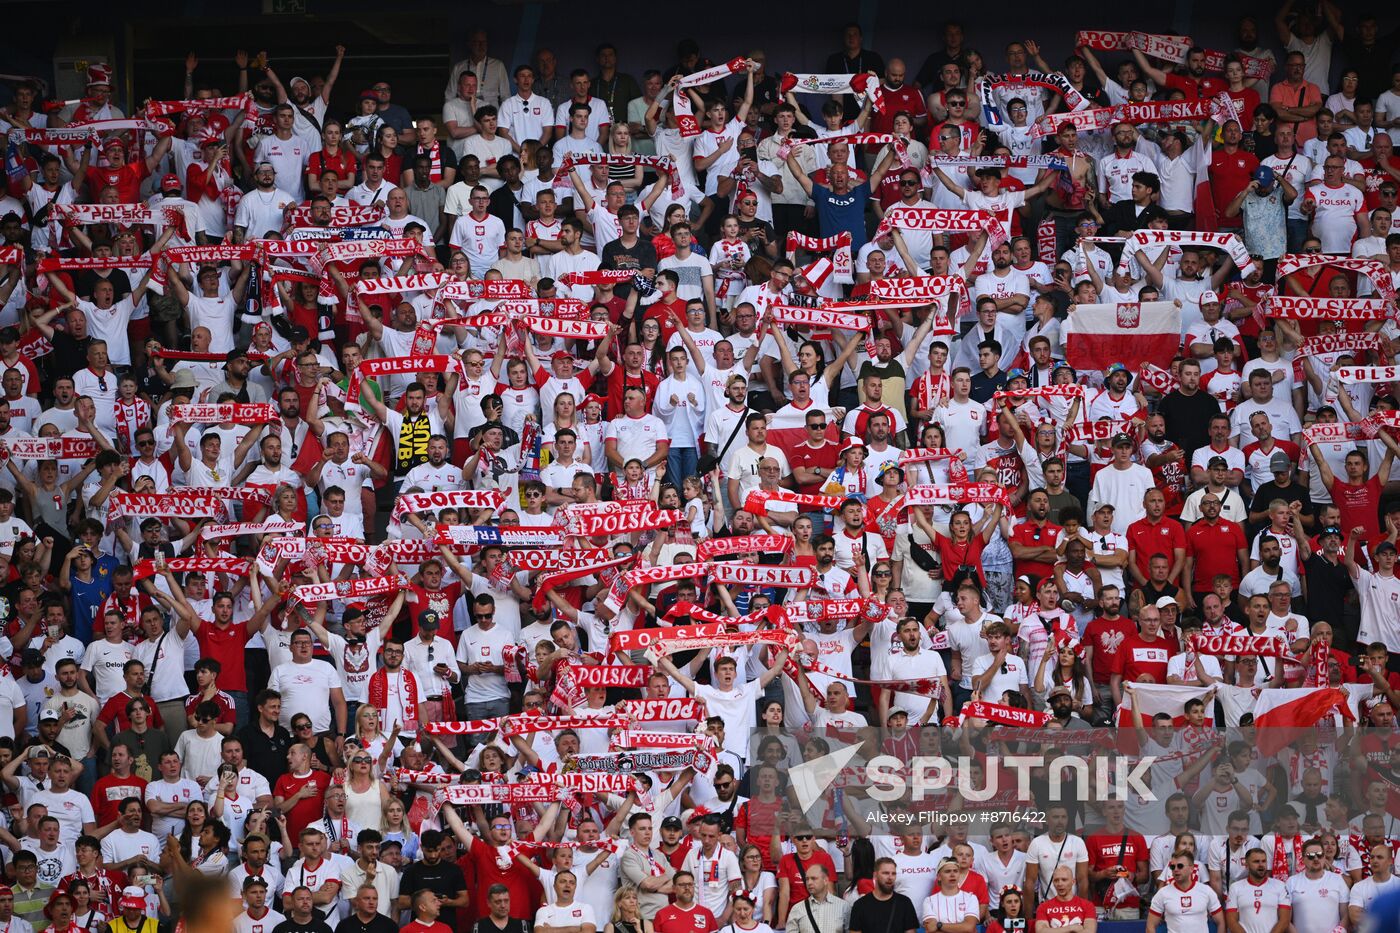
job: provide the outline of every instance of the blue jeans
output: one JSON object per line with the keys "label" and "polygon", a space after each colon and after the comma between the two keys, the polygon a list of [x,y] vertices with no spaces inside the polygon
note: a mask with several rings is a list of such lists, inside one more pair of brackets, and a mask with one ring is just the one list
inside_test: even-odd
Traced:
{"label": "blue jeans", "polygon": [[1287,218],[1286,222],[1287,248],[1290,253],[1298,252],[1307,236],[1310,222],[1306,219]]}
{"label": "blue jeans", "polygon": [[668,450],[666,482],[673,484],[679,489],[683,480],[698,473],[698,456],[697,449],[693,447],[679,447],[673,446]]}
{"label": "blue jeans", "polygon": [[[464,704],[466,713],[465,718],[471,720],[499,718],[508,715],[510,702],[509,698],[505,698],[494,701]],[[466,745],[468,749],[482,742],[482,733],[469,733],[464,736]]]}
{"label": "blue jeans", "polygon": [[250,711],[248,695],[247,691],[225,690],[234,702],[236,720],[235,731],[240,730],[249,723]]}

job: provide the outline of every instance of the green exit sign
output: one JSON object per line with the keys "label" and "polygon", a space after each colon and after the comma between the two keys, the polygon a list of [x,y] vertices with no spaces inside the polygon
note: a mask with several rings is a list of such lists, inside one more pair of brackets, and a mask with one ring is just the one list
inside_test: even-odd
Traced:
{"label": "green exit sign", "polygon": [[271,15],[304,15],[306,11],[306,0],[263,0],[264,13]]}

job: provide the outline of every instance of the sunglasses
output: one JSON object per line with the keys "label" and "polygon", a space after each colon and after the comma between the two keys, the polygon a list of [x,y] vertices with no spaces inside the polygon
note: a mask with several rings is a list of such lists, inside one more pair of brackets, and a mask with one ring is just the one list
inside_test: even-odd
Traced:
{"label": "sunglasses", "polygon": [[814,834],[803,834],[801,835],[796,835],[793,837],[794,841],[799,841],[810,840],[814,839]]}
{"label": "sunglasses", "polygon": [[304,722],[306,723],[293,724],[293,729],[299,731],[304,730],[308,730],[312,728],[312,724],[308,722]]}
{"label": "sunglasses", "polygon": [[370,758],[364,757],[358,757],[353,759],[352,760],[351,764],[371,764],[372,762]]}

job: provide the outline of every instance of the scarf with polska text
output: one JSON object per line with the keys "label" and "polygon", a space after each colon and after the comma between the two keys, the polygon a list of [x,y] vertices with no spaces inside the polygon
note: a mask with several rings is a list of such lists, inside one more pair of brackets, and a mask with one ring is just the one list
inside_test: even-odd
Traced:
{"label": "scarf with polska text", "polygon": [[785,161],[790,153],[799,147],[808,146],[830,145],[834,143],[843,142],[853,147],[887,145],[893,148],[899,169],[907,168],[911,164],[908,155],[908,138],[890,133],[852,132],[809,138],[789,139],[780,144],[775,153],[775,160],[780,162]]}
{"label": "scarf with polska text", "polygon": [[1126,433],[1136,438],[1136,427],[1131,420],[1102,420],[1090,422],[1080,422],[1069,427],[1065,432],[1065,444],[1086,441],[1100,443],[1109,440],[1118,433]]}
{"label": "scarf with polska text", "polygon": [[1395,382],[1400,379],[1400,366],[1394,365],[1385,366],[1360,366],[1342,367],[1336,370],[1336,376],[1341,383],[1346,384],[1369,383],[1367,384]]}
{"label": "scarf with polska text", "polygon": [[21,461],[44,460],[76,460],[93,458],[97,455],[98,449],[96,440],[91,438],[15,436],[11,438],[0,440],[0,450],[4,451],[6,457]]}
{"label": "scarf with polska text", "polygon": [[576,529],[570,533],[585,537],[610,536],[657,530],[679,524],[682,516],[678,510],[657,510],[653,504],[652,508],[632,509],[622,511],[579,515]]}
{"label": "scarf with polska text", "polygon": [[549,716],[545,715],[535,716],[519,714],[511,716],[503,717],[498,720],[501,737],[507,739],[516,736],[548,731],[590,729],[615,729],[624,728],[631,724],[631,720],[621,715],[595,717],[568,715]]}
{"label": "scarf with polska text", "polygon": [[1396,300],[1397,294],[1388,268],[1378,260],[1354,258],[1323,253],[1289,253],[1279,257],[1277,272],[1279,278],[1318,266],[1330,266],[1361,274],[1367,277],[1376,293],[1389,301]]}
{"label": "scarf with polska text", "polygon": [[250,117],[256,115],[256,109],[251,92],[245,92],[239,95],[198,99],[168,100],[161,101],[151,100],[146,102],[143,112],[147,118],[166,116],[178,113],[205,112],[219,110],[244,110]]}
{"label": "scarf with polska text", "polygon": [[394,277],[362,278],[355,286],[355,294],[362,295],[405,294],[436,290],[456,279],[451,273],[441,272]]}
{"label": "scarf with polska text", "polygon": [[293,589],[293,595],[303,603],[353,599],[396,592],[408,586],[408,580],[401,575],[340,580],[302,585]]}
{"label": "scarf with polska text", "polygon": [[[128,204],[56,204],[52,206],[51,217],[60,223],[81,225],[94,224],[113,224],[123,226],[154,223],[155,211],[148,204]],[[52,268],[115,268],[118,266],[96,266],[83,262],[83,258],[61,258],[53,257]],[[141,261],[131,262],[138,257],[110,257],[109,261],[126,260],[119,265],[142,265]],[[97,260],[97,257],[83,257],[90,260]],[[148,258],[143,261],[148,264]]]}
{"label": "scarf with polska text", "polygon": [[810,566],[775,565],[722,561],[709,564],[710,577],[716,584],[795,589],[809,588],[816,585],[818,581],[814,568]]}
{"label": "scarf with polska text", "polygon": [[503,326],[510,320],[506,314],[493,312],[459,318],[436,318],[419,321],[415,329],[410,348],[410,357],[426,357],[434,355],[437,348],[438,332],[445,327],[459,327],[471,330],[493,327],[498,328]]}
{"label": "scarf with polska text", "polygon": [[[645,648],[647,658],[652,660],[689,650],[770,645],[782,650],[792,649],[800,640],[800,634],[791,630],[768,629],[748,632],[728,631],[703,636],[668,634],[665,630]],[[682,629],[671,629],[672,634]]]}
{"label": "scarf with polska text", "polygon": [[[148,257],[56,257],[43,258],[37,263],[36,271],[40,274],[64,270],[112,270],[134,268],[145,268],[152,265],[152,260]],[[123,207],[123,205],[94,205],[100,207]],[[220,359],[226,359],[226,355],[220,355]]]}
{"label": "scarf with polska text", "polygon": [[[161,348],[154,351],[154,354],[167,361],[216,362],[224,362],[227,358],[227,354],[205,353],[190,351],[183,351]],[[247,356],[250,362],[263,363],[268,359],[268,355],[249,350]]]}
{"label": "scarf with polska text", "polygon": [[122,518],[181,518],[190,519],[222,517],[225,513],[225,507],[222,500],[214,495],[204,495],[184,491],[177,493],[133,493],[113,492],[108,500],[110,506],[108,514],[109,522]]}
{"label": "scarf with polska text", "polygon": [[397,497],[391,514],[394,519],[401,520],[404,515],[428,511],[435,511],[447,508],[481,510],[496,510],[503,504],[506,498],[506,492],[496,489],[473,490],[449,489],[432,492],[404,493]]}
{"label": "scarf with polska text", "polygon": [[[368,205],[355,205],[332,207],[331,212],[330,226],[335,228],[358,227],[369,226],[380,223],[388,213],[382,202]],[[284,218],[284,230],[313,227],[312,214],[312,206],[295,206],[286,211]]]}
{"label": "scarf with polska text", "polygon": [[1063,156],[1056,154],[1048,154],[1025,156],[953,156],[940,153],[931,155],[926,163],[927,167],[952,168],[998,168],[1002,169],[1025,168],[1041,168],[1059,171],[1068,171],[1068,164]]}
{"label": "scarf with polska text", "polygon": [[988,505],[998,504],[1007,509],[1010,505],[1009,494],[1006,489],[994,483],[972,483],[921,484],[910,487],[905,493],[906,505],[912,507],[920,506],[957,505],[972,503]]}
{"label": "scarf with polska text", "polygon": [[592,575],[599,574],[635,563],[642,556],[640,552],[606,560],[551,572],[541,575],[534,583],[535,591],[531,603],[533,609],[538,613],[544,612],[548,599],[548,594],[555,589]]}
{"label": "scarf with polska text", "polygon": [[1356,354],[1369,352],[1378,358],[1382,358],[1388,355],[1388,341],[1377,332],[1361,332],[1359,333],[1336,333],[1325,335],[1317,335],[1305,338],[1300,350],[1301,356],[1312,356],[1330,353],[1339,353]]}
{"label": "scarf with polska text", "polygon": [[143,119],[110,119],[106,120],[74,123],[63,127],[36,128],[27,126],[8,130],[7,136],[13,142],[47,146],[68,146],[83,145],[97,141],[102,133],[113,132],[140,131],[151,132],[159,136],[172,135],[171,127],[164,123]]}
{"label": "scarf with polska text", "polygon": [[702,638],[720,635],[728,631],[730,620],[725,620],[681,626],[614,631],[609,636],[609,650],[614,653],[625,653],[647,649],[659,638],[668,636],[682,638]]}
{"label": "scarf with polska text", "polygon": [[638,689],[644,687],[653,670],[649,665],[627,664],[608,664],[588,665],[566,660],[560,664],[558,673],[561,680],[566,677],[571,678],[575,686],[581,689],[596,688],[611,688]]}
{"label": "scarf with polska text", "polygon": [[945,209],[933,207],[916,207],[898,205],[887,210],[877,229],[876,238],[885,235],[892,228],[940,233],[947,232],[984,232],[989,240],[989,245],[993,248],[1006,241],[1006,234],[997,218],[990,211],[970,209]]}
{"label": "scarf with polska text", "polygon": [[1274,635],[1218,634],[1213,636],[1197,635],[1192,638],[1190,644],[1191,650],[1200,655],[1223,656],[1249,656],[1279,658],[1290,656],[1287,646],[1282,639]]}
{"label": "scarf with polska text", "polygon": [[748,60],[746,56],[737,56],[727,62],[682,77],[675,87],[672,103],[673,112],[681,137],[686,138],[697,136],[702,132],[699,120],[695,118],[690,98],[686,92],[687,88],[703,86],[737,73],[747,68]]}
{"label": "scarf with polska text", "polygon": [[1054,136],[1063,125],[1070,124],[1079,132],[1101,132],[1123,122],[1134,124],[1172,122],[1193,122],[1209,119],[1221,124],[1239,119],[1238,111],[1232,99],[1223,93],[1211,99],[1131,102],[1107,107],[1044,115],[1033,124],[1029,134],[1032,139]]}
{"label": "scarf with polska text", "polygon": [[409,257],[421,255],[429,255],[421,241],[404,238],[391,238],[387,239],[372,239],[346,240],[325,244],[318,255],[322,263],[341,262],[358,262],[369,259],[378,259],[386,257]]}
{"label": "scarf with polska text", "polygon": [[1081,110],[1091,105],[1081,93],[1077,91],[1062,72],[1049,72],[1029,71],[1019,75],[991,73],[985,74],[976,79],[974,89],[978,96],[987,126],[996,127],[1005,125],[993,93],[995,87],[1035,86],[1051,90],[1059,94],[1071,110]]}
{"label": "scarf with polska text", "polygon": [[814,289],[819,289],[830,274],[835,276],[834,281],[841,284],[850,284],[854,282],[853,274],[852,237],[848,230],[829,237],[816,237],[790,230],[785,241],[786,259],[794,262],[798,250],[818,255],[819,259],[800,270]]}
{"label": "scarf with polska text", "polygon": [[1372,440],[1377,436],[1378,428],[1377,424],[1369,418],[1356,422],[1336,422],[1330,423],[1316,422],[1304,428],[1303,435],[1308,444],[1341,443],[1364,440]]}
{"label": "scarf with polska text", "polygon": [[779,502],[795,504],[799,506],[813,509],[832,510],[839,508],[844,496],[834,495],[795,493],[781,488],[776,490],[768,491],[756,489],[748,494],[742,508],[755,515],[766,515],[768,502]]}
{"label": "scarf with polska text", "polygon": [[966,483],[968,475],[966,467],[960,455],[961,451],[955,451],[944,448],[911,448],[901,452],[898,464],[902,468],[910,464],[924,462],[935,462],[948,461],[949,480],[954,483]]}
{"label": "scarf with polska text", "polygon": [[495,301],[532,298],[532,292],[528,284],[522,280],[508,279],[499,280],[461,280],[447,283],[436,295],[436,302],[443,303],[450,301]]}
{"label": "scarf with polska text", "polygon": [[518,550],[507,553],[505,560],[514,572],[524,571],[529,572],[543,571],[550,572],[573,569],[609,559],[613,555],[605,548],[565,548],[546,550]]}
{"label": "scarf with polska text", "polygon": [[262,425],[280,421],[280,415],[276,403],[210,403],[172,405],[169,409],[169,418],[172,423],[181,422],[192,424],[217,424],[228,422],[239,425]]}
{"label": "scarf with polska text", "polygon": [[515,324],[533,333],[550,337],[575,340],[598,341],[608,336],[611,324],[608,320],[573,319],[556,317],[526,316],[517,319]]}
{"label": "scarf with polska text", "polygon": [[852,73],[785,73],[780,80],[780,89],[783,94],[820,94],[826,96],[837,96],[854,95],[859,100],[869,97],[872,109],[877,112],[884,112],[884,100],[881,78],[868,72]]}
{"label": "scarf with polska text", "polygon": [[868,308],[862,308],[860,302],[840,303],[839,307],[852,310],[837,310],[835,304],[814,308],[773,303],[768,306],[765,315],[778,324],[862,332],[869,331],[871,324]]}
{"label": "scarf with polska text", "polygon": [[790,536],[771,534],[752,534],[727,537],[708,538],[699,543],[696,550],[696,557],[700,560],[708,560],[714,557],[755,552],[785,554],[791,550],[794,542]]}
{"label": "scarf with polska text", "polygon": [[1366,321],[1387,319],[1393,315],[1393,301],[1383,298],[1339,298],[1285,295],[1269,295],[1261,299],[1259,306],[1263,315],[1292,320],[1355,320]]}
{"label": "scarf with polska text", "polygon": [[638,722],[687,721],[700,721],[707,715],[704,701],[691,697],[660,699],[635,699],[619,701],[616,705],[616,711],[629,721],[629,726]]}
{"label": "scarf with polska text", "polygon": [[681,618],[688,618],[697,624],[718,624],[730,628],[734,628],[767,622],[777,625],[786,624],[787,615],[782,605],[777,604],[737,617],[722,616],[690,602],[678,601],[665,613],[664,618],[670,621]]}
{"label": "scarf with polska text", "polygon": [[[247,576],[251,562],[243,558],[221,557],[193,556],[172,558],[165,561],[165,568],[174,573],[196,572],[201,573],[217,573],[235,576]],[[147,559],[138,562],[133,569],[133,581],[137,582],[155,576],[160,573],[155,560]]]}
{"label": "scarf with polska text", "polygon": [[1117,270],[1118,275],[1127,275],[1128,263],[1138,250],[1153,246],[1188,246],[1205,247],[1225,251],[1232,259],[1243,277],[1247,278],[1256,268],[1241,238],[1236,234],[1224,232],[1159,230],[1138,230],[1128,237]]}
{"label": "scarf with polska text", "polygon": [[640,166],[668,176],[670,188],[673,198],[684,198],[684,184],[671,156],[662,156],[625,153],[597,153],[575,152],[567,154],[556,170],[552,184],[554,188],[572,190],[571,172],[579,165]]}
{"label": "scarf with polska text", "polygon": [[363,381],[367,378],[373,378],[383,375],[428,372],[456,372],[460,375],[466,375],[460,358],[446,355],[430,355],[426,356],[388,357],[363,360],[356,368],[349,381],[345,399],[347,405],[353,404],[358,405]]}
{"label": "scarf with polska text", "polygon": [[969,701],[963,705],[961,716],[963,721],[974,718],[998,725],[1037,728],[1045,726],[1053,717],[1048,711],[1029,710],[985,701]]}
{"label": "scarf with polska text", "polygon": [[[1190,36],[1157,35],[1136,31],[1128,32],[1093,30],[1081,30],[1076,37],[1076,47],[1085,47],[1099,51],[1120,51],[1137,49],[1162,60],[1183,64],[1194,43]],[[1270,59],[1213,49],[1204,49],[1205,70],[1214,73],[1223,73],[1226,60],[1235,59],[1243,65],[1246,80],[1263,80],[1268,78],[1274,70],[1274,62]]]}
{"label": "scarf with polska text", "polygon": [[1075,384],[1066,385],[1051,385],[1015,390],[1001,390],[994,392],[993,401],[998,402],[1003,400],[1012,401],[1023,399],[1042,399],[1055,397],[1068,398],[1079,398],[1082,402],[1084,395],[1084,390],[1082,386]]}

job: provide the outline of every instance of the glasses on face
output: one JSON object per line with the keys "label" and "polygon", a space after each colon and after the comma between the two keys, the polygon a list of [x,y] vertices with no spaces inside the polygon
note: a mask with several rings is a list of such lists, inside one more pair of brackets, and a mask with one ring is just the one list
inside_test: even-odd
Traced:
{"label": "glasses on face", "polygon": [[819,423],[808,423],[807,426],[809,430],[824,430],[827,426],[826,422],[821,422]]}
{"label": "glasses on face", "polygon": [[304,723],[293,724],[293,729],[297,731],[309,730],[312,728],[312,724],[308,722],[302,722]]}
{"label": "glasses on face", "polygon": [[366,757],[359,757],[352,759],[352,764],[362,764],[366,765],[371,763],[371,759]]}
{"label": "glasses on face", "polygon": [[489,612],[485,613],[473,613],[472,618],[477,621],[481,621],[488,620],[494,617],[494,612]]}
{"label": "glasses on face", "polygon": [[796,835],[793,837],[794,841],[809,841],[814,838],[813,834],[802,834],[800,835]]}
{"label": "glasses on face", "polygon": [[887,577],[892,576],[891,571],[883,570],[878,570],[873,572],[873,576],[880,577]]}
{"label": "glasses on face", "polygon": [[919,183],[917,179],[902,179],[899,184],[904,187],[917,187]]}
{"label": "glasses on face", "polygon": [[1184,863],[1175,863],[1169,866],[1173,871],[1179,870],[1183,870],[1187,868],[1187,865]]}
{"label": "glasses on face", "polygon": [[1305,858],[1310,859],[1320,859],[1324,857],[1324,853],[1316,852],[1312,853],[1305,854]]}
{"label": "glasses on face", "polygon": [[713,785],[716,790],[726,790],[734,785],[734,783],[731,779],[723,782],[714,782]]}
{"label": "glasses on face", "polygon": [[152,439],[143,439],[137,441],[137,447],[151,447],[155,446],[155,441]]}
{"label": "glasses on face", "polygon": [[204,716],[202,717],[196,717],[196,722],[201,723],[207,723],[214,722],[215,718]]}

